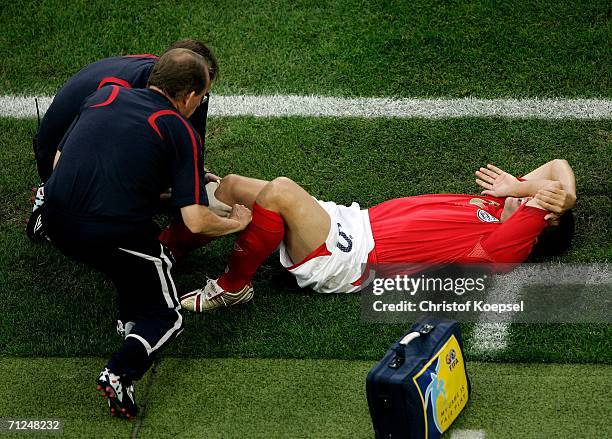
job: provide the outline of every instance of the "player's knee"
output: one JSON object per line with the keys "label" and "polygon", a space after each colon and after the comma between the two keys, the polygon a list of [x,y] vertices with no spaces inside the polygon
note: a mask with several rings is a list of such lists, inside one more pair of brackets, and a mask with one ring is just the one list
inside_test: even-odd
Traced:
{"label": "player's knee", "polygon": [[221,180],[223,184],[227,184],[229,186],[236,184],[241,177],[240,175],[234,174],[229,174],[225,176]]}
{"label": "player's knee", "polygon": [[293,191],[297,186],[297,184],[287,177],[278,177],[268,183],[260,193],[257,199],[258,204],[263,206],[276,207],[281,207],[291,202]]}
{"label": "player's knee", "polygon": [[271,191],[277,200],[282,200],[287,199],[291,197],[295,191],[295,189],[299,187],[294,181],[289,178],[285,177],[277,177],[268,184],[271,186]]}
{"label": "player's knee", "polygon": [[215,192],[215,196],[220,200],[230,205],[234,203],[235,197],[235,189],[240,187],[240,180],[244,178],[236,174],[228,174],[222,178],[219,186]]}
{"label": "player's knee", "polygon": [[290,178],[281,176],[274,179],[270,182],[273,185],[279,190],[283,192],[289,191],[290,190],[294,188],[294,187],[298,185],[292,180]]}
{"label": "player's knee", "polygon": [[239,183],[241,178],[242,177],[236,174],[228,174],[221,179],[221,183],[219,189],[219,190],[229,192],[235,187],[240,184]]}

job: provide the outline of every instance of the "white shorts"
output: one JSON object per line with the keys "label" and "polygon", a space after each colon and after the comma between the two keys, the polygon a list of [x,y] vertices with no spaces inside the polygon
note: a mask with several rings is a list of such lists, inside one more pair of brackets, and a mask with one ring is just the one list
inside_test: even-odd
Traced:
{"label": "white shorts", "polygon": [[324,244],[330,254],[313,257],[300,264],[294,265],[283,242],[280,247],[280,263],[295,276],[298,284],[302,288],[309,287],[320,293],[345,293],[357,291],[362,286],[353,284],[361,278],[369,254],[374,247],[374,242],[367,210],[362,210],[358,204],[354,203],[350,206],[338,205],[332,202],[317,201],[331,217],[331,228]]}

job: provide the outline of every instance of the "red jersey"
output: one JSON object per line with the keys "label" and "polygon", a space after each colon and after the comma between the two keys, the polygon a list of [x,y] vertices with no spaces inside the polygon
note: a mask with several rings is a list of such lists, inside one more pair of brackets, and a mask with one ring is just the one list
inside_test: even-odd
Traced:
{"label": "red jersey", "polygon": [[506,199],[480,195],[442,194],[433,194],[391,200],[370,208],[369,213],[373,237],[375,244],[374,252],[378,263],[470,263],[481,262],[514,263],[524,261],[530,253],[537,237],[547,224],[544,218],[549,212],[539,208],[523,205],[506,221],[500,222],[501,213]]}

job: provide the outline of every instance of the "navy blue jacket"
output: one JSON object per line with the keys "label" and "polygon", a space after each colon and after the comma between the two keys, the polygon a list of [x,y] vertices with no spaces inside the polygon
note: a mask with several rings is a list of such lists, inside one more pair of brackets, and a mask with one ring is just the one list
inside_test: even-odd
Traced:
{"label": "navy blue jacket", "polygon": [[45,188],[45,204],[54,224],[69,224],[76,239],[103,240],[109,238],[119,238],[153,229],[153,217],[159,204],[159,195],[168,188],[172,188],[171,205],[176,208],[197,204],[208,205],[206,194],[201,139],[189,121],[181,116],[166,97],[152,89],[130,89],[113,85],[101,89],[85,100],[77,117],[71,125],[59,146],[61,157]]}
{"label": "navy blue jacket", "polygon": [[[53,169],[53,160],[59,145],[79,111],[86,98],[101,88],[113,84],[128,88],[145,88],[157,57],[149,54],[105,58],[86,66],[69,79],[66,83],[57,93],[52,103],[42,119],[34,144],[34,148],[38,172],[42,182],[47,181]],[[208,102],[204,102],[190,119],[201,137],[205,139],[206,121]]]}

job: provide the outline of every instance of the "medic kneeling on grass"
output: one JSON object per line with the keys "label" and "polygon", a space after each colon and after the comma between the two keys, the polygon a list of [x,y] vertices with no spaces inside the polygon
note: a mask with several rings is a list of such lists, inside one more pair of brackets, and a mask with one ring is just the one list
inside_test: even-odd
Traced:
{"label": "medic kneeling on grass", "polygon": [[394,199],[364,210],[356,202],[349,207],[316,200],[291,179],[280,177],[266,184],[257,196],[252,211],[252,221],[237,239],[229,260],[227,271],[217,279],[212,279],[202,288],[180,297],[183,309],[200,312],[249,301],[253,296],[252,278],[259,266],[280,246],[280,261],[296,278],[300,287],[309,287],[320,293],[336,293],[353,292],[363,288],[365,277],[363,267],[374,264],[395,263],[517,263],[525,261],[530,254],[548,255],[561,253],[569,247],[574,229],[572,210],[576,201],[575,177],[567,161],[558,159],[548,162],[519,179],[492,165],[476,170],[477,182],[483,189],[481,195],[453,194],[433,194]]}

